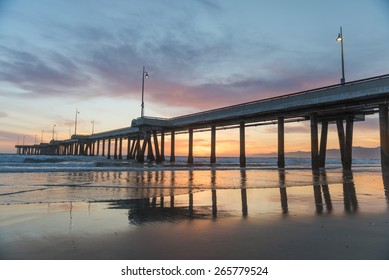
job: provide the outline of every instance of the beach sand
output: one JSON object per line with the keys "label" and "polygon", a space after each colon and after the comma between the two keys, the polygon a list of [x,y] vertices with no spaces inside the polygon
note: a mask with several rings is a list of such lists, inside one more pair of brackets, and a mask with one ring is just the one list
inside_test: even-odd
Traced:
{"label": "beach sand", "polygon": [[331,259],[389,259],[389,222],[388,199],[382,183],[382,178],[380,172],[356,172],[351,182],[323,185],[280,188],[225,189],[203,190],[172,196],[104,202],[71,202],[0,205],[0,259],[37,259],[41,260],[60,259],[70,260],[89,259],[168,259],[274,259],[278,260]]}

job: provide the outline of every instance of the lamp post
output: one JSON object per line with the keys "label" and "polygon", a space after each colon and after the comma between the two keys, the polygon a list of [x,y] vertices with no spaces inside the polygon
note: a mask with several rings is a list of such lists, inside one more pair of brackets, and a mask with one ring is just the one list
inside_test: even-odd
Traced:
{"label": "lamp post", "polygon": [[149,77],[148,72],[145,71],[145,66],[143,66],[142,79],[142,95],[141,112],[141,118],[145,117],[144,116],[144,79]]}
{"label": "lamp post", "polygon": [[55,128],[56,124],[54,122],[53,126],[52,135],[52,139],[54,142]]}
{"label": "lamp post", "polygon": [[44,130],[42,130],[41,133],[41,141],[39,142],[43,143],[43,138]]}
{"label": "lamp post", "polygon": [[341,54],[342,70],[342,77],[340,81],[341,81],[341,84],[343,84],[345,83],[345,79],[344,62],[344,57],[343,44],[343,40],[342,27],[340,27],[340,33],[338,33],[338,35],[336,39],[336,41],[340,42],[341,44]]}
{"label": "lamp post", "polygon": [[94,133],[94,127],[95,121],[93,120],[91,121],[92,127],[92,136]]}
{"label": "lamp post", "polygon": [[76,135],[77,131],[77,119],[79,112],[77,108],[76,108],[75,123],[75,131],[74,135]]}

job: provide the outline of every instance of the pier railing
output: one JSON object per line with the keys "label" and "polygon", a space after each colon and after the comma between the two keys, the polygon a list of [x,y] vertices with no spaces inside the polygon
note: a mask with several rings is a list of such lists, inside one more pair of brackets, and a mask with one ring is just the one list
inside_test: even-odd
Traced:
{"label": "pier railing", "polygon": [[301,91],[289,94],[282,95],[253,101],[251,101],[234,105],[213,109],[200,112],[193,113],[179,116],[167,119],[169,121],[174,121],[186,118],[194,117],[199,116],[206,114],[212,113],[216,113],[227,110],[243,108],[248,106],[267,102],[272,101],[280,100],[288,98],[302,95],[321,91],[326,90],[340,88],[347,86],[368,82],[372,81],[379,80],[386,78],[389,78],[389,74],[384,74],[386,75],[382,75],[363,79],[347,82],[343,84],[337,84],[316,88],[314,89]]}

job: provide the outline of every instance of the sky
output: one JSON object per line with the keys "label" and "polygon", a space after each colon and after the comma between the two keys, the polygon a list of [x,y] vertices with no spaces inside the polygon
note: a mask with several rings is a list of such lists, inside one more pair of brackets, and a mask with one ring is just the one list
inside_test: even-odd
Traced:
{"label": "sky", "polygon": [[[341,76],[341,57],[340,44],[336,40],[341,25],[343,29],[346,82],[389,73],[389,1],[385,0],[297,0],[293,1],[231,0],[114,0],[0,0],[0,153],[15,152],[14,144],[31,144],[50,141],[53,137],[57,139],[66,139],[74,133],[76,109],[78,111],[77,134],[91,134],[94,121],[94,133],[130,126],[131,120],[140,116],[142,69],[144,65],[150,77],[145,80],[145,116],[171,117],[339,83]],[[276,126],[247,128],[247,154],[276,152]],[[354,146],[379,147],[377,116],[373,116],[355,125]],[[286,124],[286,151],[309,150],[309,123]],[[217,132],[218,155],[234,155],[239,153],[239,139],[238,130]],[[195,155],[209,155],[210,133],[195,133]],[[188,135],[179,135],[177,139],[177,153],[186,154]],[[335,129],[330,125],[329,148],[338,148]]]}

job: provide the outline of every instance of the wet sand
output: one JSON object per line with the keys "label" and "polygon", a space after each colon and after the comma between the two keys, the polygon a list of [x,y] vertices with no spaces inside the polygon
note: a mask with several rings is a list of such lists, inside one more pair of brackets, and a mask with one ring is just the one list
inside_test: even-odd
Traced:
{"label": "wet sand", "polygon": [[354,172],[352,180],[342,183],[282,188],[238,189],[209,189],[169,196],[102,202],[74,202],[0,205],[0,259],[75,259],[117,259],[244,259],[309,260],[326,259],[389,259],[389,218],[388,201],[380,172]]}

